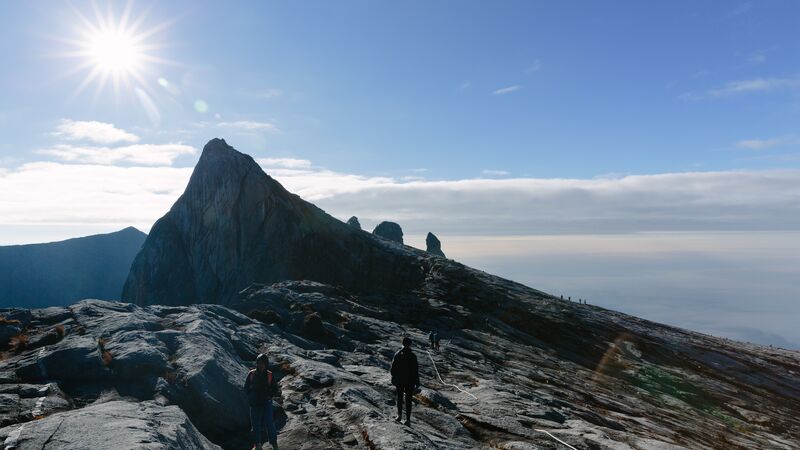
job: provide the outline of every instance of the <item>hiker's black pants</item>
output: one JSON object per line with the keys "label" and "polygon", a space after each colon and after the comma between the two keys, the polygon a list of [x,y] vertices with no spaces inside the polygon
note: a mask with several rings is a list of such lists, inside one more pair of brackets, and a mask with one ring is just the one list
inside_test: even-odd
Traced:
{"label": "hiker's black pants", "polygon": [[397,402],[398,416],[402,416],[404,399],[403,398],[405,394],[406,418],[410,420],[412,404],[412,397],[414,393],[414,386],[410,385],[408,386],[397,386]]}

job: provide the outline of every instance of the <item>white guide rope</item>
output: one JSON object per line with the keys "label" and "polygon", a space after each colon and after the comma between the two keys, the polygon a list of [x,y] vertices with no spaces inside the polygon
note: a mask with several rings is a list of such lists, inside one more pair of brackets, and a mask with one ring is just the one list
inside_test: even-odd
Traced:
{"label": "white guide rope", "polygon": [[[440,383],[444,385],[454,387],[459,391],[472,397],[474,400],[479,401],[476,396],[466,391],[457,385],[444,382],[441,377],[435,362],[430,352],[426,350],[426,354],[427,353],[432,363],[437,377]],[[534,431],[540,432],[545,434],[554,440],[569,448],[573,450],[577,450],[576,448],[559,439],[546,430],[538,429],[534,429]]]}
{"label": "white guide rope", "polygon": [[450,384],[443,381],[438,371],[436,364],[431,355],[429,351],[425,350],[433,364],[435,372],[441,384],[448,386],[451,386],[455,388],[459,391],[472,397],[474,400],[479,401],[477,397],[458,386],[454,384]]}

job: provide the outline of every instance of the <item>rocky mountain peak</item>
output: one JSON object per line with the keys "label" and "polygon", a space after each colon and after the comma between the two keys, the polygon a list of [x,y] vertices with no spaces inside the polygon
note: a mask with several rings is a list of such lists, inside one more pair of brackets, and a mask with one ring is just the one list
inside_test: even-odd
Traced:
{"label": "rocky mountain peak", "polygon": [[[416,261],[422,254],[409,248],[396,248],[334,218],[315,206],[290,193],[265,173],[250,156],[240,153],[221,139],[212,139],[206,145],[185,191],[167,214],[156,222],[141,251],[134,261],[123,291],[123,300],[142,305],[160,303],[181,305],[197,303],[230,303],[239,291],[255,282],[270,283],[287,279],[306,279],[337,284],[356,290],[418,283],[422,276]],[[386,285],[384,277],[393,280]]]}

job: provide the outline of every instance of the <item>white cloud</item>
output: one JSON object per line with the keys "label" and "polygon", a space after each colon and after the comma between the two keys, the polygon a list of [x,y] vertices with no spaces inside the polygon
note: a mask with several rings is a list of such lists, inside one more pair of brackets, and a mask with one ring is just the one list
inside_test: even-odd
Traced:
{"label": "white cloud", "polygon": [[68,119],[62,119],[57,126],[57,131],[53,133],[56,136],[63,137],[69,140],[85,140],[101,144],[108,144],[120,142],[138,142],[140,137],[116,127],[113,124],[95,121],[75,121]]}
{"label": "white cloud", "polygon": [[761,150],[774,147],[787,146],[796,146],[800,145],[800,138],[787,136],[783,137],[766,139],[757,139],[743,140],[736,143],[737,147],[753,150]]}
{"label": "white cloud", "polygon": [[510,93],[518,90],[522,87],[518,85],[514,85],[498,89],[493,91],[492,94],[497,95],[501,95]]}
{"label": "white cloud", "polygon": [[256,161],[264,168],[267,169],[277,168],[298,169],[306,169],[311,168],[311,161],[305,159],[283,158],[261,158]]}
{"label": "white cloud", "polygon": [[509,174],[509,172],[503,170],[483,169],[481,173],[485,175],[494,176],[504,176]]}
{"label": "white cloud", "polygon": [[156,166],[161,165],[171,165],[174,160],[182,155],[192,155],[196,153],[196,149],[191,146],[182,144],[139,144],[117,147],[79,146],[64,144],[58,144],[49,148],[37,150],[35,153],[53,156],[63,161],[72,162],[108,165],[122,163]]}
{"label": "white cloud", "polygon": [[36,162],[26,164],[0,175],[0,212],[0,226],[15,225],[89,225],[107,224],[120,228],[131,225],[143,230],[148,230],[155,220],[165,213],[183,191],[191,173],[192,168],[154,167],[126,167],[84,164],[66,164],[55,162]]}
{"label": "white cloud", "polygon": [[242,120],[244,121],[221,122],[216,125],[220,127],[235,128],[250,131],[257,131],[261,130],[268,131],[280,131],[273,123],[265,122],[252,121]]}
{"label": "white cloud", "polygon": [[542,67],[542,65],[541,61],[537,59],[525,69],[525,73],[530,74],[532,74],[540,71]]}
{"label": "white cloud", "polygon": [[783,90],[789,90],[800,89],[800,78],[754,78],[756,79],[734,81],[727,83],[720,87],[711,89],[701,93],[691,92],[683,93],[678,97],[684,100],[698,100],[710,98],[722,98],[761,92],[771,92]]}

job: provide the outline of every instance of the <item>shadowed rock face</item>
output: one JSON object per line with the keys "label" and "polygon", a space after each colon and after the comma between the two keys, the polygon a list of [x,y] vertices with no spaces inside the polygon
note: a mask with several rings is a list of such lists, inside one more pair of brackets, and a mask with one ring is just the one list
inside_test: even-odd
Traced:
{"label": "shadowed rock face", "polygon": [[352,226],[360,230],[362,229],[359,221],[357,217],[355,216],[353,216],[348,219],[347,224]]}
{"label": "shadowed rock face", "polygon": [[431,232],[429,232],[426,237],[426,244],[427,252],[440,256],[446,257],[441,248],[441,241]]}
{"label": "shadowed rock face", "polygon": [[185,191],[167,214],[157,221],[132,265],[122,296],[123,300],[142,305],[157,303],[176,305],[199,303],[229,304],[238,291],[254,282],[269,283],[286,279],[309,279],[343,286],[356,291],[406,288],[420,281],[423,276],[415,262],[420,252],[386,246],[373,236],[341,222],[315,206],[286,191],[279,183],[264,173],[252,158],[237,151],[220,139],[213,139],[206,145]]}
{"label": "shadowed rock face", "polygon": [[116,232],[90,236],[49,243],[24,245],[0,246],[0,307],[13,305],[31,307],[63,306],[85,298],[99,298],[111,300],[118,300],[132,262],[145,240],[146,235],[132,226]]}
{"label": "shadowed rock face", "polygon": [[403,233],[401,228],[399,224],[392,222],[387,221],[383,221],[374,228],[373,234],[398,243],[403,244]]}

